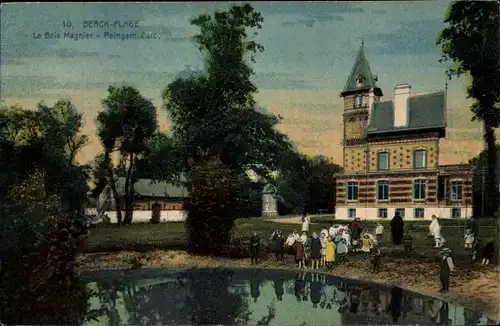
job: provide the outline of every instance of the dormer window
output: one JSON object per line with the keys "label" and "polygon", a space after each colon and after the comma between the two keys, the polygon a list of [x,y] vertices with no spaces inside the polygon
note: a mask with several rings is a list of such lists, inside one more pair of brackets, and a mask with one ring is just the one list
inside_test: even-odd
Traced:
{"label": "dormer window", "polygon": [[356,78],[356,83],[357,87],[359,87],[363,85],[364,83],[364,77],[362,75],[358,75],[357,80]]}

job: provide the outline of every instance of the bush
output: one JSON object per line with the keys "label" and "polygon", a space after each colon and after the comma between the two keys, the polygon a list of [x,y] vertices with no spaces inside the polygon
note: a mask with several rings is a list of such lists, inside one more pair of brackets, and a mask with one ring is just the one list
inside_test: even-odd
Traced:
{"label": "bush", "polygon": [[186,204],[188,214],[186,222],[188,234],[188,252],[203,255],[209,254],[218,256],[224,252],[225,248],[230,242],[230,234],[234,224],[234,208],[237,206],[234,200],[234,192],[237,188],[238,179],[234,177],[231,170],[227,167],[217,158],[211,158],[206,161],[196,164],[194,164],[189,174],[192,201]]}
{"label": "bush", "polygon": [[36,170],[28,179],[18,185],[14,185],[2,200],[0,209],[2,238],[1,259],[1,272],[2,279],[0,304],[2,321],[7,324],[82,324],[88,304],[86,289],[77,281],[76,266],[76,256],[86,234],[84,230],[78,228],[67,218],[58,197],[45,193],[45,174]]}
{"label": "bush", "polygon": [[[230,244],[225,247],[221,255],[228,258],[237,259],[250,258],[249,247],[250,243],[249,238],[233,237],[231,240]],[[271,253],[271,248],[268,242],[262,241],[260,248],[260,256],[264,257]]]}

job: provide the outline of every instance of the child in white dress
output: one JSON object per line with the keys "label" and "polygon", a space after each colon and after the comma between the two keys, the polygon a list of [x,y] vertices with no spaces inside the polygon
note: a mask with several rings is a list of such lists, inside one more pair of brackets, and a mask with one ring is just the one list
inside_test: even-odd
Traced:
{"label": "child in white dress", "polygon": [[472,230],[466,230],[464,237],[465,244],[465,248],[471,248],[473,247],[474,239],[474,234],[470,231]]}

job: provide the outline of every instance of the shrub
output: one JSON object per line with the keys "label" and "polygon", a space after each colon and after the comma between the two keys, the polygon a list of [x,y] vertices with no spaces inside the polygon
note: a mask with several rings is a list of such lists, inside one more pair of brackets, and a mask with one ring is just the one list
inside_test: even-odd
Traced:
{"label": "shrub", "polygon": [[36,170],[25,181],[13,186],[1,202],[0,211],[1,220],[0,227],[2,233],[1,264],[1,274],[2,278],[0,303],[2,320],[5,324],[81,324],[87,308],[87,298],[86,291],[76,279],[76,255],[87,232],[78,228],[67,217],[58,197],[45,193],[45,174]]}

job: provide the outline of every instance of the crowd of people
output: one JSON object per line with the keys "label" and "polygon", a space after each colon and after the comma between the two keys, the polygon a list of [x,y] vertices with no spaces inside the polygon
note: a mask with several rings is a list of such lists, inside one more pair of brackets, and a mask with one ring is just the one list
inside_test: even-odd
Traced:
{"label": "crowd of people", "polygon": [[[305,269],[309,267],[314,270],[323,268],[330,269],[336,264],[345,262],[349,253],[361,252],[364,258],[371,258],[372,272],[377,274],[380,270],[381,248],[384,238],[384,226],[379,221],[372,233],[363,226],[358,216],[348,225],[337,224],[334,220],[330,227],[322,226],[320,233],[314,232],[310,233],[310,217],[305,214],[302,218],[302,225],[301,234],[295,230],[285,238],[281,230],[275,230],[272,234],[270,240],[272,248],[275,253],[277,261],[285,262],[289,254],[293,254],[298,268]],[[448,248],[443,248],[446,241],[442,234],[439,219],[433,214],[429,229],[429,236],[434,240],[435,248],[440,248],[440,278],[443,292],[448,291],[450,273],[454,268],[452,251]],[[464,247],[472,250],[472,261],[476,261],[480,247],[482,251],[482,264],[489,264],[495,252],[494,241],[489,239],[484,246],[478,237],[478,225],[474,218],[469,217],[467,223],[464,239]],[[404,225],[403,217],[396,213],[390,223],[392,243],[397,246],[403,244],[404,251],[408,253],[412,251],[413,236]],[[260,238],[255,232],[250,239],[250,254],[253,264],[258,262],[260,247]]]}

